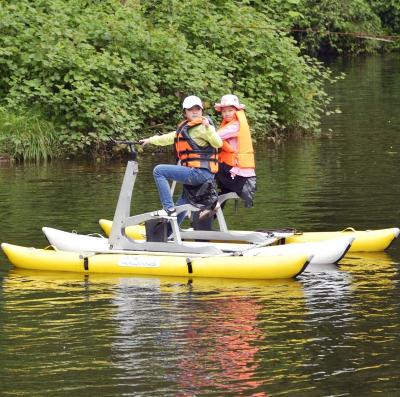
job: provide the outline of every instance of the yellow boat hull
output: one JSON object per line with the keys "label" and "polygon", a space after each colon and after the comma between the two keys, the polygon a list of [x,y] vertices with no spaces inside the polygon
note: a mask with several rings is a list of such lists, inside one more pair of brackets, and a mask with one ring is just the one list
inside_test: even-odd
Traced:
{"label": "yellow boat hull", "polygon": [[304,242],[319,241],[347,236],[355,238],[348,252],[372,252],[383,251],[388,248],[391,244],[399,235],[399,229],[395,228],[381,229],[375,230],[357,231],[351,228],[348,228],[342,231],[330,232],[307,232],[293,235],[293,236],[286,238],[286,243],[297,243]]}
{"label": "yellow boat hull", "polygon": [[25,247],[4,243],[1,246],[9,260],[15,267],[47,271],[60,271],[84,273],[102,273],[169,276],[234,278],[241,279],[282,279],[296,277],[304,271],[308,264],[310,258],[306,255],[302,254],[286,255],[270,257],[228,256],[200,257],[189,258],[185,256],[163,255],[153,255],[149,253],[138,254],[118,253],[92,255],[85,257],[78,253]]}
{"label": "yellow boat hull", "polygon": [[[285,244],[306,242],[321,241],[343,237],[343,236],[355,238],[348,252],[370,252],[383,251],[388,248],[393,241],[399,236],[399,228],[393,228],[381,229],[375,230],[357,231],[352,228],[347,228],[342,231],[326,232],[310,232],[298,233],[285,239]],[[127,227],[126,232],[128,236],[136,240],[145,239],[146,237],[145,227],[141,225]],[[99,223],[102,229],[107,236],[111,233],[112,221],[101,219],[100,218]]]}
{"label": "yellow boat hull", "polygon": [[[126,233],[131,239],[138,240],[145,240],[146,238],[146,233],[145,226],[143,225],[136,225],[134,226],[130,226],[126,228]],[[113,222],[109,220],[104,219],[100,219],[99,224],[106,236],[109,236],[111,232],[112,224]]]}

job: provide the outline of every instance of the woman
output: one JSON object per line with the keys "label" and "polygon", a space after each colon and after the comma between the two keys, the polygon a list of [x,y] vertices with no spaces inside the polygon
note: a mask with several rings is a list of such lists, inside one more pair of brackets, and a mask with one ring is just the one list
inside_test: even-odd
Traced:
{"label": "woman", "polygon": [[216,111],[221,113],[223,119],[220,127],[217,132],[223,141],[222,147],[219,153],[219,169],[216,178],[221,193],[236,192],[244,201],[245,207],[251,207],[253,204],[253,200],[256,188],[255,160],[250,130],[244,110],[245,105],[240,104],[237,96],[229,94],[222,97],[220,102],[215,104]]}
{"label": "woman", "polygon": [[[153,175],[158,189],[163,210],[156,212],[155,215],[168,216],[176,216],[175,206],[170,190],[169,181],[175,181],[192,186],[202,185],[208,182],[212,182],[218,169],[218,153],[217,149],[222,146],[222,141],[208,118],[203,116],[203,105],[200,99],[196,96],[189,96],[184,99],[182,106],[184,115],[184,120],[180,123],[175,132],[168,133],[160,136],[156,135],[140,141],[143,146],[150,144],[161,146],[175,144],[176,153],[181,165],[160,164],[155,167],[153,171]],[[176,205],[182,205],[189,202],[183,193],[178,200]],[[180,213],[178,217],[178,224],[182,223],[185,213]]]}

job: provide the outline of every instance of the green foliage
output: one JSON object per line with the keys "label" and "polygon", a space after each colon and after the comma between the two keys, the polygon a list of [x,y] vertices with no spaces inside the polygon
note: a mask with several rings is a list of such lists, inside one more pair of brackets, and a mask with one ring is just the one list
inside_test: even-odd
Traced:
{"label": "green foliage", "polygon": [[268,1],[268,6],[263,5],[261,0],[258,5],[264,13],[268,8],[277,20],[282,21],[282,25],[294,30],[294,36],[307,54],[320,55],[349,53],[353,54],[366,53],[372,53],[379,49],[381,45],[379,41],[362,38],[362,32],[371,35],[382,34],[382,29],[380,19],[372,9],[367,0],[288,0],[284,2],[277,0]]}
{"label": "green foliage", "polygon": [[395,50],[400,50],[400,2],[397,0],[368,0],[371,6],[374,11],[380,18],[382,22],[382,25],[388,35],[397,35],[397,38],[391,46]]}
{"label": "green foliage", "polygon": [[[253,6],[238,5],[234,2],[224,1],[207,2],[196,0],[189,2],[173,2],[166,0],[152,3],[144,9],[145,15],[163,25],[165,31],[170,25],[184,36],[191,47],[196,49],[196,53],[207,53],[213,56],[212,69],[207,72],[207,77],[215,73],[221,76],[216,84],[209,84],[205,93],[207,99],[211,101],[229,92],[235,92],[246,105],[253,126],[258,136],[266,135],[275,129],[283,130],[288,129],[318,130],[319,115],[329,103],[329,99],[324,92],[323,85],[325,81],[333,81],[329,71],[313,58],[301,56],[292,38],[278,32],[277,25],[262,12],[257,11]],[[200,92],[205,91],[195,86]],[[193,9],[197,10],[194,17]]]}
{"label": "green foliage", "polygon": [[155,27],[143,18],[133,2],[122,7],[119,1],[86,2],[78,1],[44,0],[33,3],[25,0],[17,2],[9,2],[2,8],[0,18],[0,100],[10,108],[34,105],[44,110],[48,118],[63,126],[59,140],[68,150],[79,151],[97,147],[111,136],[115,138],[134,138],[140,135],[150,126],[167,121],[172,124],[178,118],[180,100],[188,93],[206,91],[209,86],[217,86],[224,76],[213,72],[214,55],[201,48],[194,50],[186,42],[184,36],[172,31],[166,32],[160,27]]}
{"label": "green foliage", "polygon": [[[224,94],[234,91],[246,105],[256,138],[275,131],[299,130],[318,131],[320,113],[327,111],[330,101],[323,89],[325,83],[334,81],[328,69],[311,57],[302,55],[293,38],[280,31],[297,23],[309,27],[322,26],[321,13],[325,15],[326,28],[347,29],[346,23],[371,23],[367,8],[358,15],[354,10],[364,4],[364,0],[352,0],[348,8],[335,9],[339,0],[317,2],[309,0],[264,1],[197,0],[183,1],[171,0],[124,1],[116,0],[36,0],[3,1],[0,11],[0,105],[8,109],[40,109],[40,121],[49,123],[40,130],[55,131],[50,126],[56,125],[57,153],[76,153],[99,152],[110,138],[133,139],[154,134],[156,130],[169,131],[182,117],[180,108],[182,99],[189,94],[199,95],[212,111],[212,104]],[[21,146],[16,146],[16,155],[20,156]],[[304,42],[311,50],[315,43]],[[332,49],[340,44],[330,41]],[[348,15],[340,20],[340,13]]]}
{"label": "green foliage", "polygon": [[[64,128],[59,140],[72,150],[82,149],[93,142],[106,140],[109,135],[126,136],[140,129],[140,120],[150,113],[157,100],[154,96],[156,89],[153,67],[148,62],[144,62],[141,53],[147,46],[148,36],[142,23],[132,10],[128,18],[116,2],[105,2],[83,7],[80,1],[68,1],[39,1],[33,6],[26,1],[11,4],[2,11],[9,14],[3,16],[2,38],[3,66],[7,72],[1,84],[10,88],[4,91],[4,100],[8,107],[35,105],[44,109],[49,118],[57,120]],[[137,101],[138,96],[143,100]]]}
{"label": "green foliage", "polygon": [[11,155],[14,159],[25,160],[45,161],[57,154],[57,143],[54,125],[50,122],[44,119],[39,112],[32,110],[28,110],[16,113],[0,108],[0,152],[5,152]]}
{"label": "green foliage", "polygon": [[374,11],[380,18],[384,27],[388,33],[396,34],[400,34],[400,2],[397,0],[367,0],[371,7]]}

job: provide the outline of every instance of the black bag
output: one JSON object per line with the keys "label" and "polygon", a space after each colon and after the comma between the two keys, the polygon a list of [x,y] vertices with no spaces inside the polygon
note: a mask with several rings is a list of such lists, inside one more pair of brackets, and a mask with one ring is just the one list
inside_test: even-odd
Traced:
{"label": "black bag", "polygon": [[164,219],[151,219],[145,222],[146,238],[146,242],[167,242],[168,236],[168,220]]}
{"label": "black bag", "polygon": [[203,209],[213,209],[218,201],[218,194],[216,188],[215,181],[210,182],[205,182],[204,184],[195,186],[183,184],[183,193],[189,203],[198,208]]}

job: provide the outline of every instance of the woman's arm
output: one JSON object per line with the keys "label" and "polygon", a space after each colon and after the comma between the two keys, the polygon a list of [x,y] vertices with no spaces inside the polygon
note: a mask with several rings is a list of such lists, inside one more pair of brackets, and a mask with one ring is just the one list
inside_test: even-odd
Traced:
{"label": "woman's arm", "polygon": [[222,140],[225,140],[230,138],[237,137],[239,132],[240,126],[239,120],[235,122],[230,123],[224,127],[220,128],[218,131],[218,133]]}
{"label": "woman's arm", "polygon": [[222,145],[222,140],[218,133],[216,132],[215,127],[214,127],[210,125],[207,127],[203,127],[205,131],[204,134],[205,138],[209,143],[209,144],[215,148],[220,148]]}
{"label": "woman's arm", "polygon": [[173,132],[161,135],[155,135],[151,137],[143,139],[139,141],[141,145],[141,146],[145,146],[149,144],[152,144],[158,146],[165,146],[173,144],[176,133],[174,132]]}

